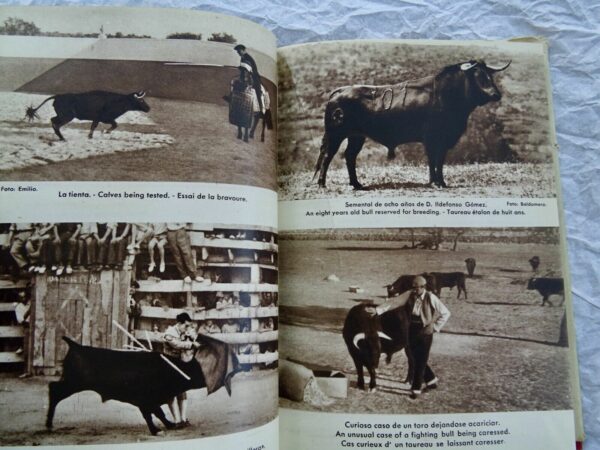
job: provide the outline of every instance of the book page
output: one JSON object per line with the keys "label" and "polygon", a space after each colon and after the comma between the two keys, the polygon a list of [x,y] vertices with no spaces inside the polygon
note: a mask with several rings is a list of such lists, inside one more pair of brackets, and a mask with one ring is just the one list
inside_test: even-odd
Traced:
{"label": "book page", "polygon": [[278,330],[278,248],[276,174],[277,77],[274,35],[254,23],[218,14],[178,10],[70,7],[0,8],[0,128],[1,132],[0,183],[1,272],[0,277],[0,361],[1,379],[0,445],[17,446],[117,445],[121,448],[146,444],[192,449],[278,448],[277,348]]}
{"label": "book page", "polygon": [[557,158],[545,43],[533,40],[513,42],[391,41],[341,41],[284,47],[279,50],[280,99],[279,204],[281,259],[281,332],[280,417],[282,446],[292,450],[318,448],[459,448],[464,449],[569,448],[583,438],[571,304],[558,178]]}

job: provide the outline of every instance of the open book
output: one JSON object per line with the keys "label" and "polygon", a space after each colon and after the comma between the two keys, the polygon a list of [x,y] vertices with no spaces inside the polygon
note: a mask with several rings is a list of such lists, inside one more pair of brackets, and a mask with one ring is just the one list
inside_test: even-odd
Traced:
{"label": "open book", "polygon": [[338,41],[277,48],[273,34],[255,24],[236,18],[193,11],[107,8],[0,8],[0,181],[2,259],[0,349],[1,391],[0,446],[107,444],[209,449],[307,449],[360,448],[564,449],[583,439],[574,333],[545,42],[528,39],[505,42],[408,41]]}

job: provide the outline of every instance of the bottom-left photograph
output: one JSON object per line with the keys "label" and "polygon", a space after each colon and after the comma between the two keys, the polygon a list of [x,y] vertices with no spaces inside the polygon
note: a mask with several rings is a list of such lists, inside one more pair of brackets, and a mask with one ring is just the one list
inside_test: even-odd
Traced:
{"label": "bottom-left photograph", "polygon": [[147,441],[157,435],[174,440],[217,436],[251,429],[275,420],[278,406],[277,370],[278,364],[278,242],[277,229],[236,224],[188,223],[5,223],[0,226],[0,445],[47,445],[110,444]]}

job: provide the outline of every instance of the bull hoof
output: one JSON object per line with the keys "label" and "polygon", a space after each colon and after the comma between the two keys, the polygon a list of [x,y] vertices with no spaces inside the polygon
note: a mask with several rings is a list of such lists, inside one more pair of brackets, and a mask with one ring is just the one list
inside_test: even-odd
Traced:
{"label": "bull hoof", "polygon": [[158,431],[152,434],[155,436],[161,437],[165,436],[165,432],[161,430]]}
{"label": "bull hoof", "polygon": [[351,183],[352,187],[353,185],[354,190],[367,190],[363,185],[357,182],[355,183]]}
{"label": "bull hoof", "polygon": [[368,393],[373,393],[377,392],[377,388],[375,387],[370,388],[368,389]]}

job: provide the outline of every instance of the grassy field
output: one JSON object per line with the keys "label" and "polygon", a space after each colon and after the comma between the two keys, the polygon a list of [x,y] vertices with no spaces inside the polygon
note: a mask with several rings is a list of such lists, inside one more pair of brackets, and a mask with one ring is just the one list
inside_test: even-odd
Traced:
{"label": "grassy field", "polygon": [[[525,286],[532,273],[527,260],[536,253],[543,262],[539,273],[560,276],[560,250],[555,244],[521,244],[459,243],[457,252],[402,249],[407,242],[374,241],[288,240],[283,236],[280,241],[281,299],[281,334],[280,351],[283,357],[314,368],[319,367],[344,371],[351,381],[348,397],[328,407],[317,407],[282,399],[279,405],[291,408],[345,412],[400,413],[424,413],[568,409],[570,405],[570,390],[566,348],[557,346],[560,322],[564,312],[560,297],[552,296],[553,307],[541,307],[541,296],[535,291],[528,291]],[[417,403],[408,399],[409,387],[401,382],[406,374],[407,365],[404,354],[395,354],[390,366],[381,361],[377,380],[381,387],[377,393],[369,394],[356,388],[355,369],[341,336],[341,329],[348,310],[359,301],[382,303],[386,293],[384,285],[392,282],[401,274],[429,271],[464,271],[464,259],[475,256],[477,263],[475,277],[467,279],[468,300],[456,298],[456,290],[442,289],[441,298],[453,314],[441,333],[435,336],[430,362],[440,380],[440,388],[424,395]],[[364,293],[355,294],[348,291],[350,284],[364,288]],[[340,282],[324,281],[330,273],[339,276]]]}
{"label": "grassy field", "polygon": [[[122,125],[111,136],[100,133],[100,126],[92,140],[87,139],[88,122],[69,124],[62,128],[67,142],[59,142],[47,120],[53,113],[51,106],[45,106],[43,118],[32,124],[20,120],[32,98],[13,99],[24,94],[5,93],[3,99],[15,109],[12,114],[4,114],[0,119],[2,150],[0,157],[13,165],[1,164],[0,180],[62,181],[66,180],[89,181],[177,181],[226,183],[248,185],[276,189],[275,166],[276,159],[274,134],[267,130],[265,143],[255,139],[246,144],[236,138],[237,129],[228,123],[228,106],[206,103],[149,98],[150,112],[146,115],[133,115],[146,122],[140,123],[127,121],[128,113],[118,120]],[[36,95],[34,103],[41,97]]]}

